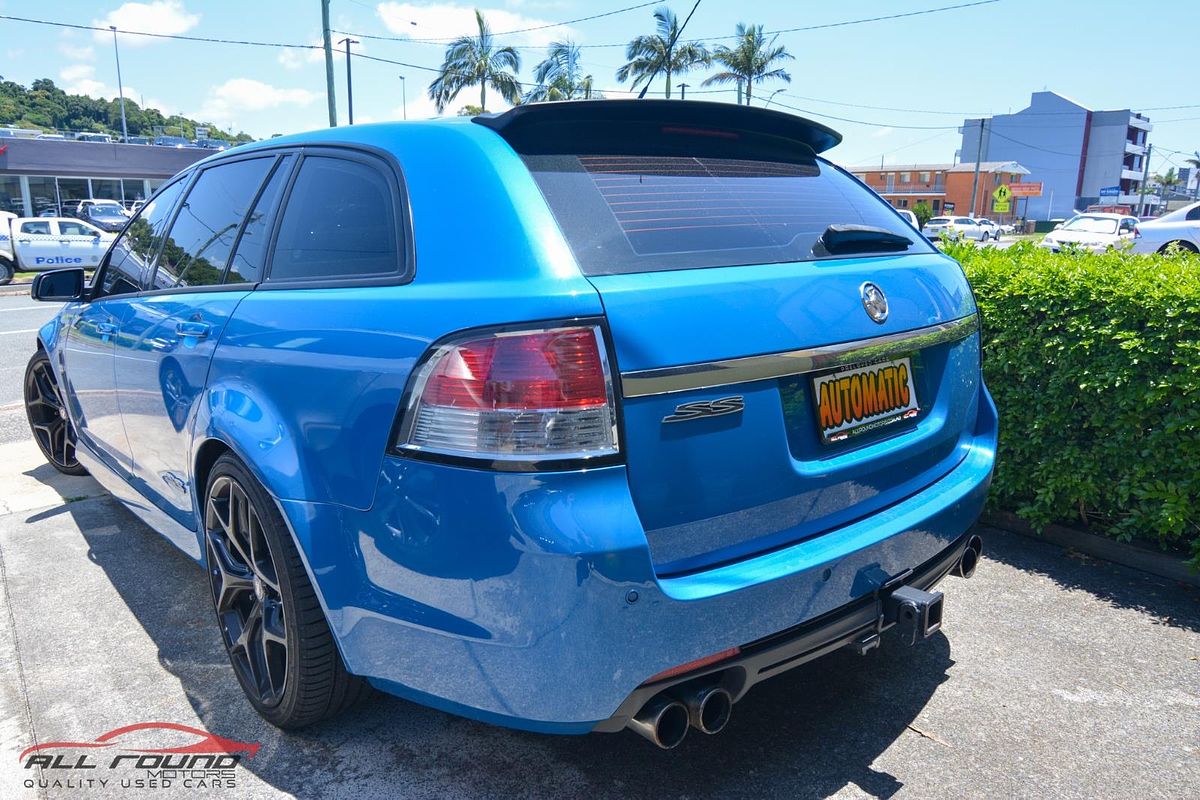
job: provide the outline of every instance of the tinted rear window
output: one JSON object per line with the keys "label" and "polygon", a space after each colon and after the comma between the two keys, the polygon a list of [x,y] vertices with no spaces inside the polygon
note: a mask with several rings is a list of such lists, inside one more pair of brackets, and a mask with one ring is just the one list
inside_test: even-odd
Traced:
{"label": "tinted rear window", "polygon": [[[532,155],[525,158],[586,275],[594,275],[829,259],[818,239],[830,224],[854,224],[878,227],[914,239],[911,228],[885,202],[845,174],[820,159],[793,162],[676,156],[582,155]],[[929,252],[929,246],[915,240],[907,252]]]}

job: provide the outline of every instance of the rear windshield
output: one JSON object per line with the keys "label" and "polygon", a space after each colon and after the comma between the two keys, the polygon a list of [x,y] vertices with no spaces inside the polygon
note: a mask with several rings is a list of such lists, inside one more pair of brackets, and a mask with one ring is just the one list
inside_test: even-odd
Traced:
{"label": "rear windshield", "polygon": [[819,240],[828,226],[836,224],[871,225],[914,240],[905,253],[932,252],[886,202],[834,167],[820,159],[792,162],[680,156],[592,155],[526,155],[525,159],[586,275],[597,275],[844,258],[827,254]]}
{"label": "rear windshield", "polygon": [[944,217],[934,217],[929,220],[927,224],[950,224],[950,218]]}

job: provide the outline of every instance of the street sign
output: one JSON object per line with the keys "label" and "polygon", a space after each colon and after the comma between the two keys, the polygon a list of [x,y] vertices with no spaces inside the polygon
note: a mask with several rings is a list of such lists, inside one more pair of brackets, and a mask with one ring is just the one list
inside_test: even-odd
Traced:
{"label": "street sign", "polygon": [[1009,185],[1010,192],[1013,197],[1020,197],[1041,196],[1043,192],[1043,182],[1022,182]]}
{"label": "street sign", "polygon": [[992,193],[993,202],[992,207],[994,213],[1009,213],[1011,209],[1011,198],[1012,194],[1008,184],[1000,184]]}
{"label": "street sign", "polygon": [[953,214],[955,210],[955,202],[945,202],[943,205],[943,213],[948,214]]}
{"label": "street sign", "polygon": [[1115,186],[1103,187],[1099,190],[1099,197],[1116,197],[1120,195],[1120,185]]}

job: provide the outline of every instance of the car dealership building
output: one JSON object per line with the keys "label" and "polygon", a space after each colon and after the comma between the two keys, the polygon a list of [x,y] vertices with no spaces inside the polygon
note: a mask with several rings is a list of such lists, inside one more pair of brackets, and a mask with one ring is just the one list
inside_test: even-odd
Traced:
{"label": "car dealership building", "polygon": [[4,137],[0,139],[0,209],[24,216],[35,216],[48,209],[59,209],[65,204],[84,199],[111,199],[126,203],[148,198],[166,179],[213,151],[194,148],[179,148],[148,145],[105,143]]}

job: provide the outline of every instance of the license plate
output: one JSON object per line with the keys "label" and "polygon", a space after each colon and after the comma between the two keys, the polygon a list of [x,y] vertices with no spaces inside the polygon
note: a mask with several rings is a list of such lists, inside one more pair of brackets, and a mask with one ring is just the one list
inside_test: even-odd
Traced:
{"label": "license plate", "polygon": [[817,426],[823,441],[827,444],[842,441],[899,421],[917,416],[919,409],[910,357],[895,360],[857,365],[812,378],[816,404]]}

